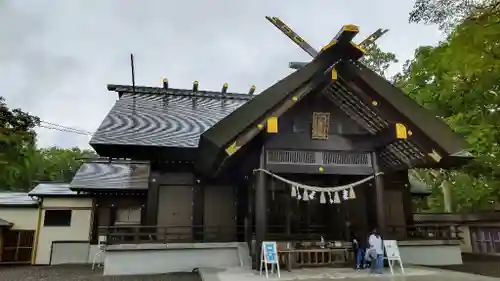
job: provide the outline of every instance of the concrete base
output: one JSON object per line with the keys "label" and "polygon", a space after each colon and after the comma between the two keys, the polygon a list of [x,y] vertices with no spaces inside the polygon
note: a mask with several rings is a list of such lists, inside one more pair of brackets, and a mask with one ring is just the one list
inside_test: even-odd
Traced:
{"label": "concrete base", "polygon": [[234,243],[198,243],[164,244],[126,244],[109,246],[106,251],[104,259],[104,275],[134,275],[159,274],[172,272],[191,271],[195,268],[206,267],[250,267],[251,263],[248,250],[246,243],[232,242]]}
{"label": "concrete base", "polygon": [[398,241],[398,245],[403,263],[408,264],[432,266],[451,265],[458,265],[463,264],[460,243],[458,240],[418,240],[414,241],[410,240],[408,241]]}
{"label": "concrete base", "polygon": [[[191,271],[195,268],[226,268],[241,267],[251,269],[251,261],[248,248],[246,243],[232,242],[230,243],[198,243],[164,244],[125,244],[108,246],[104,256],[104,275],[136,275],[159,274],[172,272]],[[419,240],[415,241],[398,241],[401,256],[404,264],[425,265],[435,266],[440,265],[451,265],[462,264],[461,250],[459,241],[439,240]]]}

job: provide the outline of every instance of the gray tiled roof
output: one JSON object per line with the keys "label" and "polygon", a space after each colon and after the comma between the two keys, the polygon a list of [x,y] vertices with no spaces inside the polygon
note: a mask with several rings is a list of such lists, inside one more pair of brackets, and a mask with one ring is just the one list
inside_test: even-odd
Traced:
{"label": "gray tiled roof", "polygon": [[94,161],[96,162],[86,162],[81,166],[73,178],[71,185],[72,190],[144,190],[148,188],[149,175],[150,169],[149,164],[143,164],[120,162]]}
{"label": "gray tiled roof", "polygon": [[13,225],[13,223],[12,223],[0,218],[0,227],[9,227]]}
{"label": "gray tiled roof", "polygon": [[[185,94],[157,93],[143,93],[149,91],[166,91],[161,88],[139,87],[135,95],[128,93],[122,93],[120,98],[113,107],[91,139],[90,144],[105,144],[170,147],[197,147],[200,135],[220,120],[228,115],[247,101],[249,97],[245,95],[227,95],[224,100],[222,94],[208,94],[201,92],[194,94],[188,91],[191,96]],[[130,91],[131,87],[121,86],[126,90]],[[135,111],[134,108],[134,95],[135,97]],[[142,88],[147,89],[142,92]]]}
{"label": "gray tiled roof", "polygon": [[24,206],[37,205],[38,201],[32,198],[27,194],[29,193],[11,192],[1,192],[0,195],[0,206]]}
{"label": "gray tiled roof", "polygon": [[424,182],[420,180],[416,177],[413,175],[409,173],[408,175],[410,187],[410,192],[415,195],[429,195],[432,193],[430,187]]}
{"label": "gray tiled roof", "polygon": [[50,183],[41,183],[34,187],[28,194],[31,196],[73,196],[78,194],[70,189],[70,184],[68,183],[52,183],[48,182]]}

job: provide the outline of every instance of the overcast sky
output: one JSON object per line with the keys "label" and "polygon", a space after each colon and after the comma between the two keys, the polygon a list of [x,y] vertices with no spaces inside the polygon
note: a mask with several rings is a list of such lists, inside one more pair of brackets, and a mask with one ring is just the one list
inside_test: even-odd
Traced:
{"label": "overcast sky", "polygon": [[[378,28],[391,29],[378,43],[384,51],[394,52],[401,62],[411,58],[416,47],[423,45],[433,45],[443,38],[435,26],[408,25],[408,14],[413,4],[412,0],[349,1],[345,0],[255,0],[251,1],[219,0],[139,0],[1,0],[0,8],[0,96],[4,96],[11,107],[20,107],[46,121],[94,132],[117,99],[116,93],[106,91],[106,84],[130,83],[129,54],[134,52],[136,61],[136,81],[138,85],[159,86],[163,77],[167,77],[171,87],[182,88],[191,87],[193,80],[198,80],[202,89],[219,90],[224,82],[228,82],[231,92],[247,92],[250,86],[256,84],[258,93],[291,72],[287,67],[289,61],[309,60],[308,55],[299,48],[265,19],[266,15],[279,17],[317,49],[328,43],[343,24],[357,24],[361,30],[355,41],[359,42]],[[39,146],[87,147],[90,137],[46,129],[39,129]],[[391,69],[392,73],[398,72],[400,65]]]}

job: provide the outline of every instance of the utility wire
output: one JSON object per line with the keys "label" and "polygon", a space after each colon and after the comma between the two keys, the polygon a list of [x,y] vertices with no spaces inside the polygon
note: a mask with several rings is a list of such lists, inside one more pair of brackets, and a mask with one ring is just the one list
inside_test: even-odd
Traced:
{"label": "utility wire", "polygon": [[[87,131],[86,131],[79,129],[61,125],[54,123],[41,120],[40,123],[42,123],[36,126],[39,127],[54,130],[63,132],[72,133],[83,135],[92,136],[93,134]],[[0,116],[0,119],[6,121],[11,121],[4,116]]]}
{"label": "utility wire", "polygon": [[48,129],[54,130],[62,132],[72,133],[81,135],[92,136],[92,134],[87,132],[82,132],[74,130],[70,130],[62,128],[46,126],[42,125],[38,125],[37,127]]}
{"label": "utility wire", "polygon": [[91,132],[84,130],[72,127],[65,126],[54,123],[49,122],[41,120],[40,123],[49,125],[50,126],[58,127],[66,130],[77,131],[86,134],[92,134]]}

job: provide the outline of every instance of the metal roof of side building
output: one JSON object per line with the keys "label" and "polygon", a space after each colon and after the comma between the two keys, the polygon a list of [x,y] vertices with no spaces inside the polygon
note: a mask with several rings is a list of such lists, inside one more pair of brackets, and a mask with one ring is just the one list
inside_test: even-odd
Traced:
{"label": "metal roof of side building", "polygon": [[70,185],[73,191],[90,191],[94,190],[109,191],[142,191],[148,189],[150,170],[150,166],[148,162],[144,162],[136,161],[132,162],[128,161],[123,161],[94,160],[83,163],[76,173]]}
{"label": "metal roof of side building", "polygon": [[37,206],[39,202],[35,199],[29,196],[28,193],[22,192],[0,192],[0,206],[2,207],[23,206]]}
{"label": "metal roof of side building", "polygon": [[13,226],[13,223],[10,222],[0,218],[0,228],[4,228],[5,227],[9,228]]}
{"label": "metal roof of side building", "polygon": [[40,183],[33,188],[28,194],[30,196],[44,197],[55,196],[76,196],[79,194],[76,192],[71,190],[70,188],[70,184],[68,183],[45,182],[44,182]]}

